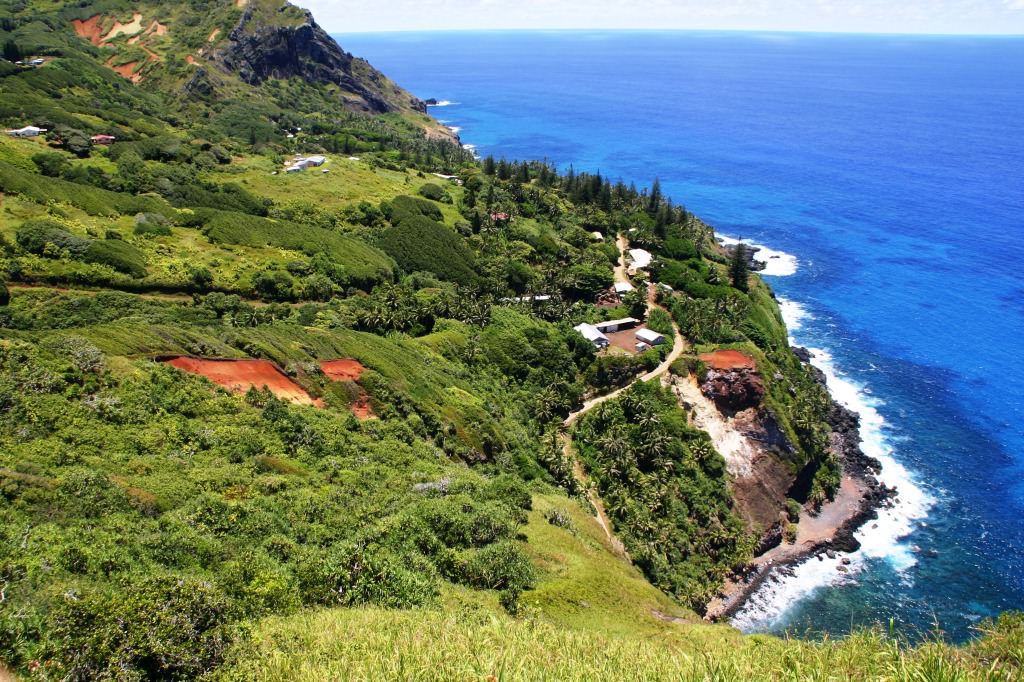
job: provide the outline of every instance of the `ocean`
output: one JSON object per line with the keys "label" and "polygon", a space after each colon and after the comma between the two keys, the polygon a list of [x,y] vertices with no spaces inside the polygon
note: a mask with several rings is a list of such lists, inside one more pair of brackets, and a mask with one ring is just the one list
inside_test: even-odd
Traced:
{"label": "ocean", "polygon": [[884,461],[883,479],[900,489],[899,505],[859,533],[864,546],[845,575],[831,562],[811,561],[759,591],[733,622],[746,631],[838,636],[857,626],[891,623],[913,637],[941,630],[952,640],[965,641],[983,618],[1024,606],[1024,367],[1024,127],[1024,38],[869,36],[765,33],[559,31],[338,35],[339,42],[421,97],[446,103],[431,110],[481,153],[510,158],[539,158],[643,185],[658,177],[666,193],[714,225],[719,234],[766,246],[776,254],[766,278],[780,297],[795,342],[813,349],[836,397],[862,414],[864,449]]}

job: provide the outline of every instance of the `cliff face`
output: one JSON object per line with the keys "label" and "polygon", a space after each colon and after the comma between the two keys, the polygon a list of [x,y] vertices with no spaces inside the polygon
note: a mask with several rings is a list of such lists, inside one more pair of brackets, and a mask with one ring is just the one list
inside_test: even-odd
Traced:
{"label": "cliff face", "polygon": [[211,63],[223,72],[235,74],[250,85],[259,85],[269,79],[299,78],[312,83],[337,86],[342,92],[342,98],[347,107],[374,113],[384,113],[396,111],[427,111],[424,103],[396,86],[381,73],[365,62],[344,51],[315,21],[309,11],[284,3],[274,12],[252,5],[247,6],[238,25],[210,55]]}

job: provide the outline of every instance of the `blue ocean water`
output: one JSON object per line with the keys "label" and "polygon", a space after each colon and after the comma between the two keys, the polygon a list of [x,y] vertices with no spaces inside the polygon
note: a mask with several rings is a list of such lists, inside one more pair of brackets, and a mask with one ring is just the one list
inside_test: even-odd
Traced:
{"label": "blue ocean water", "polygon": [[816,348],[838,394],[865,414],[865,446],[886,458],[888,478],[900,481],[902,509],[863,532],[866,547],[848,576],[823,563],[766,590],[737,622],[747,630],[847,632],[851,626],[892,620],[913,633],[939,627],[955,640],[969,637],[977,620],[1024,604],[1024,343],[1024,38],[923,37],[664,32],[586,32],[582,31],[340,35],[339,42],[418,95],[452,102],[432,110],[482,153],[511,158],[543,158],[643,185],[658,177],[669,195],[713,224],[720,233],[752,240],[797,257],[796,274],[768,278],[786,304],[797,342]]}

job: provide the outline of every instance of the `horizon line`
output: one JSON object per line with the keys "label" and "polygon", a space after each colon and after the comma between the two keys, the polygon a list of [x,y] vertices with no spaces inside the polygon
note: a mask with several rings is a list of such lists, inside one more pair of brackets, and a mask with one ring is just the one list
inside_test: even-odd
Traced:
{"label": "horizon line", "polygon": [[853,31],[831,30],[791,29],[707,28],[640,28],[574,27],[566,28],[518,27],[516,28],[454,28],[402,29],[328,30],[329,34],[340,35],[458,33],[580,33],[588,32],[615,33],[725,33],[748,34],[787,34],[837,36],[948,38],[1024,38],[1024,32],[1014,33],[952,33],[896,31]]}

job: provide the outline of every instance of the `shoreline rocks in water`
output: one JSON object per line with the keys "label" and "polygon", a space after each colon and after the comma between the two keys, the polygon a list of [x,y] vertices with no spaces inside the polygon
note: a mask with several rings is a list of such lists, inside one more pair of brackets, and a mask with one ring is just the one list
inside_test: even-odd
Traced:
{"label": "shoreline rocks in water", "polygon": [[[868,522],[878,518],[878,510],[891,504],[897,493],[896,488],[889,488],[877,479],[882,466],[878,460],[865,454],[861,448],[860,416],[833,399],[828,418],[832,430],[831,448],[841,462],[843,473],[842,487],[835,500],[823,505],[813,524],[821,527],[795,543],[787,545],[781,542],[782,530],[767,533],[758,548],[759,554],[738,572],[706,609],[705,618],[712,621],[728,619],[737,613],[764,582],[773,575],[790,573],[796,565],[822,555],[833,558],[839,553],[853,553],[861,547],[854,534]],[[805,348],[794,348],[793,353],[802,362],[810,367],[819,383],[825,384],[825,375],[810,364],[812,353]],[[846,570],[848,559],[839,566]]]}

